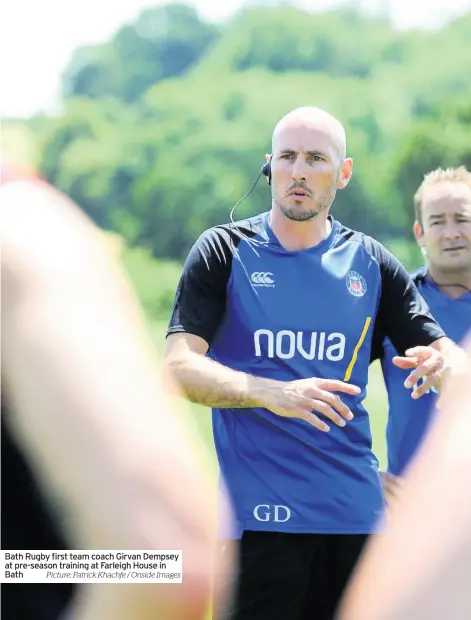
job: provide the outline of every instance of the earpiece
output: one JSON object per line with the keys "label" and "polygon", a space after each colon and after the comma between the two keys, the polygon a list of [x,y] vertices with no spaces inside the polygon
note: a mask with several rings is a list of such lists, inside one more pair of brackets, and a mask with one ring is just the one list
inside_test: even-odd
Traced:
{"label": "earpiece", "polygon": [[258,182],[262,174],[268,178],[268,182],[271,186],[271,171],[270,160],[261,167],[261,171],[258,176],[254,184],[244,197],[242,198],[235,204],[230,213],[230,218],[232,223],[237,227],[233,219],[233,216],[238,205],[243,201],[251,194]]}
{"label": "earpiece", "polygon": [[262,174],[268,178],[268,182],[271,186],[271,165],[270,161],[268,161],[262,166],[261,170]]}

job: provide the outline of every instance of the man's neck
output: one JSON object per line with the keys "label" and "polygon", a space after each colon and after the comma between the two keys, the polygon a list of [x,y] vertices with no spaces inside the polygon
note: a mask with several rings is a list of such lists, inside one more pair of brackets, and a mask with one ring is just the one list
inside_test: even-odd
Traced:
{"label": "man's neck", "polygon": [[458,272],[455,274],[445,273],[433,266],[427,266],[427,276],[443,294],[451,298],[456,299],[460,297],[467,292],[471,290],[471,269],[463,272]]}
{"label": "man's neck", "polygon": [[295,221],[291,220],[284,215],[277,206],[273,206],[270,215],[270,225],[273,231],[283,248],[288,251],[299,251],[311,248],[320,244],[330,234],[332,227],[331,221],[328,218],[328,210],[323,211],[315,218],[305,221]]}

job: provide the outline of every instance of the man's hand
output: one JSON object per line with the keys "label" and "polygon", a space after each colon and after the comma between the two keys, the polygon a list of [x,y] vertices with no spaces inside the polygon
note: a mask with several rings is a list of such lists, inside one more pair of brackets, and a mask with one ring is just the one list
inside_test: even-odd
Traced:
{"label": "man's hand", "polygon": [[273,389],[271,389],[262,396],[260,405],[280,416],[290,418],[297,418],[306,421],[321,431],[328,432],[331,428],[312,412],[315,411],[324,415],[340,427],[346,426],[345,420],[353,420],[353,415],[350,410],[334,392],[340,392],[354,396],[358,395],[362,392],[359,387],[337,380],[310,378],[288,382],[274,382]]}
{"label": "man's hand", "polygon": [[461,381],[471,373],[471,360],[464,350],[448,338],[443,337],[426,347],[420,346],[408,350],[405,357],[393,357],[393,363],[400,368],[406,369],[415,368],[403,384],[409,389],[413,387],[420,378],[424,377],[424,383],[412,391],[412,398],[418,399],[431,388],[435,388],[437,392],[442,393],[443,387],[443,382],[451,378]]}
{"label": "man's hand", "polygon": [[393,502],[396,501],[400,494],[403,485],[403,481],[401,477],[392,474],[386,471],[379,471],[380,476],[385,496],[386,504],[390,507]]}
{"label": "man's hand", "polygon": [[415,388],[411,395],[413,399],[418,399],[430,389],[433,388],[440,392],[442,387],[441,374],[445,367],[445,357],[441,352],[431,346],[419,346],[406,351],[405,357],[395,356],[392,361],[398,367],[404,369],[414,368],[403,384],[408,390],[415,386],[420,379],[424,379],[423,383]]}

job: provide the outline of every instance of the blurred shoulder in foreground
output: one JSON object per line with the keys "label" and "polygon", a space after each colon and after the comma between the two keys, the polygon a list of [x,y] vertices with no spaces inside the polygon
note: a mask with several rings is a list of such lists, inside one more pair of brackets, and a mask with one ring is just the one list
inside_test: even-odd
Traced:
{"label": "blurred shoulder in foreground", "polygon": [[67,196],[30,174],[13,175],[4,167],[0,189],[0,239],[2,254],[2,549],[183,549],[183,583],[178,585],[135,584],[85,586],[76,591],[59,584],[2,586],[2,615],[20,620],[37,618],[43,604],[42,620],[54,620],[74,600],[74,620],[145,620],[149,619],[188,620],[204,618],[215,572],[217,502],[202,444],[173,400],[166,396],[161,381],[161,371],[141,317],[140,307],[121,267],[104,247],[102,233]]}
{"label": "blurred shoulder in foreground", "polygon": [[469,582],[471,569],[471,332],[464,345],[468,358],[464,360],[462,376],[455,376],[446,383],[432,427],[406,474],[400,497],[394,504],[388,523],[388,531],[371,541],[352,581],[337,620],[440,620],[447,618],[454,620],[468,620],[471,616],[471,593]]}

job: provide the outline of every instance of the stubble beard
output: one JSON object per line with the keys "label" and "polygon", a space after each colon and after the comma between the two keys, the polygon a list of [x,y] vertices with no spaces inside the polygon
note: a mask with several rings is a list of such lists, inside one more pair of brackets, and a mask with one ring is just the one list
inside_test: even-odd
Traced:
{"label": "stubble beard", "polygon": [[305,222],[316,218],[324,211],[329,209],[333,203],[336,195],[339,180],[340,180],[341,171],[340,168],[337,172],[335,180],[331,187],[317,198],[314,194],[311,199],[315,202],[314,208],[305,210],[302,206],[302,201],[298,201],[298,208],[283,202],[277,195],[276,187],[272,185],[272,199],[274,203],[287,218],[293,221]]}
{"label": "stubble beard", "polygon": [[302,205],[302,201],[298,201],[298,206],[294,206],[281,201],[274,188],[272,192],[272,198],[274,203],[287,218],[293,221],[304,222],[316,218],[324,211],[330,208],[334,200],[336,193],[336,188],[334,185],[330,191],[325,193],[320,198],[313,197],[315,204],[314,208],[304,209]]}

